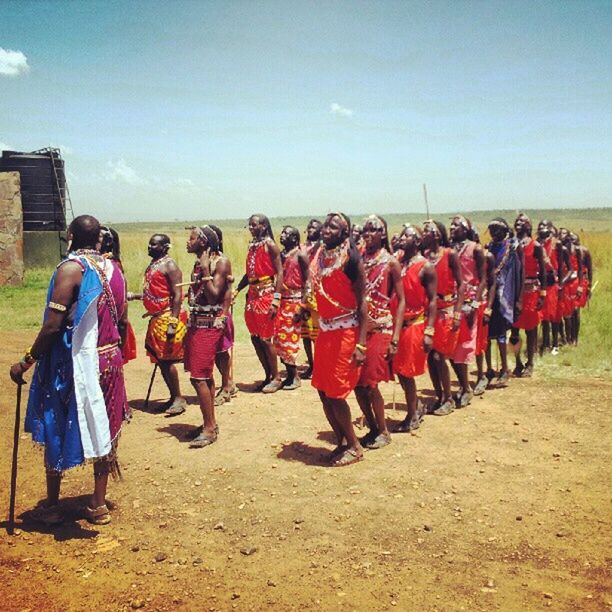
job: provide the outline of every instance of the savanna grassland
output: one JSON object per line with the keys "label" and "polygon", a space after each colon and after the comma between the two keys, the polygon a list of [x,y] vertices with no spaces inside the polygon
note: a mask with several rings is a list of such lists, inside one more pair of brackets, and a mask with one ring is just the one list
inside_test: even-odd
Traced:
{"label": "savanna grassland", "polygon": [[[612,210],[533,212],[535,220],[549,215],[557,225],[576,230],[592,253],[597,284],[589,307],[584,310],[580,345],[538,360],[533,379],[512,379],[506,389],[490,389],[468,407],[443,418],[428,416],[413,434],[393,434],[391,447],[367,453],[363,462],[341,469],[330,468],[325,458],[333,443],[316,391],[306,382],[294,391],[265,396],[251,392],[262,372],[244,330],[241,301],[235,305],[238,340],[234,353],[234,373],[241,393],[216,411],[220,432],[218,442],[205,449],[188,449],[187,436],[201,420],[196,398],[183,371],[180,383],[189,403],[187,413],[171,419],[154,411],[168,396],[159,376],[153,387],[151,406],[144,405],[152,368],[143,351],[124,370],[133,419],[123,430],[119,451],[124,478],[108,487],[113,520],[109,526],[93,527],[82,516],[92,482],[90,466],[66,473],[63,482],[65,524],[52,530],[27,521],[27,513],[44,495],[42,454],[21,431],[17,497],[18,533],[12,538],[0,529],[0,596],[3,610],[320,610],[609,610],[612,606],[610,480],[611,376],[610,347],[612,300]],[[48,279],[55,261],[28,271],[24,288],[0,290],[0,372],[0,514],[8,505],[11,441],[15,410],[15,388],[7,376],[9,365],[20,357],[38,330]],[[151,233],[163,231],[172,236],[173,254],[187,275],[193,260],[185,252],[186,224],[146,224],[118,226],[130,289],[138,291],[147,262],[146,245]],[[242,273],[248,236],[243,222],[219,222],[236,277]],[[389,427],[405,418],[405,405],[398,384],[381,384]],[[145,326],[138,303],[129,307],[141,348]],[[494,215],[514,219],[512,211],[472,214],[481,230]],[[422,400],[431,400],[431,383],[426,375],[416,381]],[[287,221],[303,229],[308,219],[272,220],[276,235]],[[389,217],[391,232],[420,216]],[[353,396],[348,398],[354,417],[360,412]]]}
{"label": "savanna grassland", "polygon": [[[550,218],[559,227],[567,227],[579,234],[582,242],[591,250],[597,285],[593,299],[584,314],[580,346],[564,353],[558,360],[544,359],[544,371],[551,376],[575,375],[585,370],[597,375],[609,376],[612,371],[612,254],[612,209],[527,210],[535,225],[539,219]],[[186,253],[185,246],[188,233],[186,226],[202,224],[207,221],[198,220],[193,222],[154,223],[150,222],[121,224],[115,226],[120,233],[122,258],[130,290],[139,291],[142,284],[142,274],[149,262],[146,249],[148,238],[157,231],[170,235],[173,245],[171,253],[187,277],[192,267],[192,256]],[[37,328],[49,278],[56,262],[52,260],[45,267],[35,267],[27,270],[24,288],[0,288],[0,330],[29,329]],[[233,265],[234,274],[238,279],[244,272],[244,260],[249,237],[245,220],[210,220],[224,230],[224,248]],[[468,214],[481,232],[483,241],[487,241],[486,228],[488,221],[497,216],[502,216],[511,222],[517,211],[497,211],[479,211]],[[390,233],[399,231],[404,222],[422,223],[422,215],[387,215]],[[290,224],[304,231],[309,217],[272,218],[273,228],[277,236],[284,225]],[[143,332],[147,323],[140,318],[141,311],[138,305],[131,305],[131,320],[137,332]],[[236,334],[241,343],[249,340],[242,318],[237,317]],[[235,307],[237,312],[242,312],[244,295],[239,297]],[[452,213],[444,213],[436,216],[446,222]],[[364,215],[354,215],[353,222],[361,222]],[[573,368],[557,368],[559,364]]]}

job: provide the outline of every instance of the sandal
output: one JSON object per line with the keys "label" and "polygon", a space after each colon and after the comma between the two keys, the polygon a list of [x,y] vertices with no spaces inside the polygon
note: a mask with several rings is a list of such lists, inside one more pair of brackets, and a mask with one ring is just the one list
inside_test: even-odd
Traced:
{"label": "sandal", "polygon": [[387,433],[381,433],[376,436],[368,445],[367,443],[367,448],[371,450],[379,449],[391,444],[392,440],[390,435],[387,431]]}
{"label": "sandal", "polygon": [[[185,439],[188,440],[193,440],[195,439],[203,433],[203,425],[201,425],[194,428],[185,435]],[[215,429],[215,434],[219,435],[219,426],[220,425],[216,424]]]}
{"label": "sandal", "polygon": [[267,379],[256,385],[253,391],[253,392],[257,393],[258,392],[262,392],[265,387],[269,384],[270,384],[270,381],[271,380]]}
{"label": "sandal", "polygon": [[346,445],[339,445],[327,455],[327,460],[329,463],[333,463],[336,458],[343,453],[344,453],[347,448]]}
{"label": "sandal", "polygon": [[297,389],[301,387],[301,382],[300,378],[295,377],[293,381],[289,384],[283,384],[282,389],[286,391],[289,391]]}
{"label": "sandal", "polygon": [[418,414],[412,419],[408,418],[408,417],[399,423],[394,430],[397,433],[409,433],[414,430],[419,429],[422,419]]}
{"label": "sandal", "polygon": [[60,509],[59,504],[48,506],[43,503],[27,513],[27,518],[35,522],[38,522],[48,526],[53,526],[58,525],[64,522],[64,517]]}
{"label": "sandal", "polygon": [[358,453],[355,449],[351,448],[347,448],[332,464],[332,466],[337,467],[343,467],[361,461],[363,458],[363,453]]}
{"label": "sandal", "polygon": [[216,406],[220,406],[231,401],[231,393],[228,391],[221,389],[219,393],[216,396],[214,401],[214,405]]}
{"label": "sandal", "polygon": [[522,373],[522,377],[524,378],[528,378],[532,377],[533,373],[533,366],[531,365],[526,365]]}
{"label": "sandal", "polygon": [[203,448],[212,444],[217,441],[218,437],[216,430],[215,429],[215,433],[211,434],[201,433],[189,444],[189,448]]}
{"label": "sandal", "polygon": [[85,507],[85,512],[87,520],[91,523],[97,525],[105,525],[111,523],[111,516],[108,508],[106,504],[104,504],[93,509],[88,506]]}
{"label": "sandal", "polygon": [[305,380],[308,380],[312,378],[312,368],[308,367],[301,375],[301,378]]}
{"label": "sandal", "polygon": [[281,389],[282,385],[282,381],[278,380],[272,380],[265,386],[261,389],[261,392],[265,394],[271,394],[276,392]]}
{"label": "sandal", "polygon": [[487,377],[485,376],[478,380],[474,388],[473,393],[474,396],[478,396],[484,394],[489,382]]}
{"label": "sandal", "polygon": [[177,397],[170,406],[165,412],[165,416],[177,416],[184,413],[186,410],[187,403],[185,399],[181,397],[182,398]]}
{"label": "sandal", "polygon": [[437,409],[432,412],[433,415],[438,416],[445,416],[451,414],[454,410],[454,402],[451,398],[438,407]]}

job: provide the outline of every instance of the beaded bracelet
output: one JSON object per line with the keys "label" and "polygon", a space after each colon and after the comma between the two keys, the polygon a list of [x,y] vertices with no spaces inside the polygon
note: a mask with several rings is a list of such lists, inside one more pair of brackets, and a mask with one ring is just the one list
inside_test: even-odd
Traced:
{"label": "beaded bracelet", "polygon": [[355,345],[357,346],[355,347],[363,353],[364,353],[367,351],[367,347],[365,345],[358,343]]}
{"label": "beaded bracelet", "polygon": [[429,336],[434,336],[435,330],[435,328],[431,326],[429,326],[424,329],[424,335]]}

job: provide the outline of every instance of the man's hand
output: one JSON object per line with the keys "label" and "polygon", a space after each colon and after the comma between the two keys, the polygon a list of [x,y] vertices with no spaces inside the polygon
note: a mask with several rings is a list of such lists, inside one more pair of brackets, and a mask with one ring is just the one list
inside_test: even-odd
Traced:
{"label": "man's hand", "polygon": [[20,361],[12,365],[10,369],[10,376],[12,380],[15,384],[21,385],[26,384],[24,378],[23,380],[23,375],[31,366]]}
{"label": "man's hand", "polygon": [[466,320],[468,327],[472,327],[475,321],[475,313],[476,311],[472,308],[471,307],[469,311],[466,315]]}
{"label": "man's hand", "polygon": [[360,350],[360,349],[356,347],[353,354],[353,359],[357,366],[362,366],[365,361],[366,357],[365,353]]}
{"label": "man's hand", "polygon": [[425,354],[429,353],[432,349],[433,345],[433,337],[430,335],[425,335],[423,341],[423,347]]}
{"label": "man's hand", "polygon": [[398,348],[398,341],[396,340],[392,340],[389,345],[387,351],[386,355],[386,359],[390,361],[393,359],[397,352]]}
{"label": "man's hand", "polygon": [[269,308],[268,312],[268,316],[272,319],[276,317],[278,309],[278,305],[272,303]]}
{"label": "man's hand", "polygon": [[166,334],[168,339],[174,338],[176,334],[176,325],[172,323],[168,325]]}

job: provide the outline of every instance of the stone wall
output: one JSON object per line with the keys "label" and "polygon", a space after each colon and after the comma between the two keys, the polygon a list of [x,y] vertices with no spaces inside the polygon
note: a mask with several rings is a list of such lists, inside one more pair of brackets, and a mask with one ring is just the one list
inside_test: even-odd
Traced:
{"label": "stone wall", "polygon": [[20,176],[18,172],[0,172],[0,286],[17,286],[23,283],[24,270],[23,249],[23,232],[22,209],[20,186]]}

